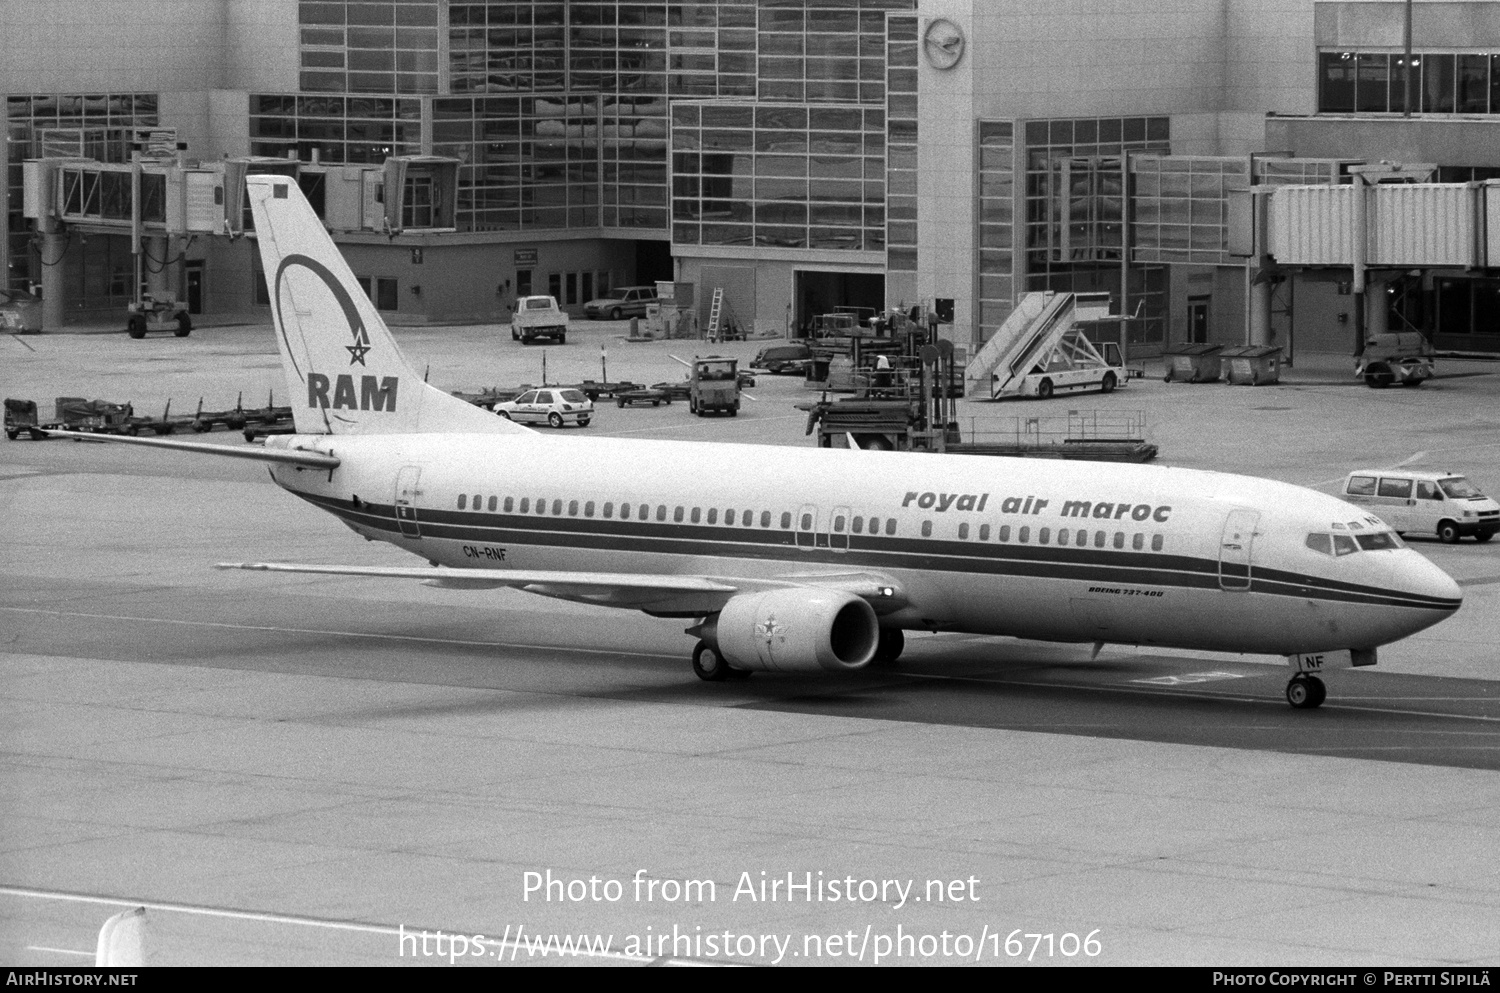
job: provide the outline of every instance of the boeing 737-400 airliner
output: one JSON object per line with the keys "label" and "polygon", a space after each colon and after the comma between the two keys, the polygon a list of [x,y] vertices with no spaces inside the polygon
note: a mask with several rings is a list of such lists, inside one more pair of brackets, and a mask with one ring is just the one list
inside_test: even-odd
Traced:
{"label": "boeing 737-400 airliner", "polygon": [[1286,695],[1293,707],[1316,708],[1327,693],[1317,674],[1325,668],[1374,664],[1377,648],[1433,625],[1460,608],[1461,592],[1451,578],[1410,548],[1382,520],[1333,497],[1289,484],[1235,475],[1148,466],[710,443],[544,437],[435,389],[410,366],[294,181],[254,174],[247,182],[276,334],[293,404],[296,433],[244,448],[157,439],[117,440],[266,460],[275,483],[344,521],[352,530],[428,560],[424,567],[244,563],[225,567],[419,580],[458,590],[515,587],[546,596],[690,620],[694,671],[705,680],[735,679],[757,670],[849,671],[901,654],[905,630],[952,631],[1066,642],[1157,646],[1286,656],[1292,669]]}

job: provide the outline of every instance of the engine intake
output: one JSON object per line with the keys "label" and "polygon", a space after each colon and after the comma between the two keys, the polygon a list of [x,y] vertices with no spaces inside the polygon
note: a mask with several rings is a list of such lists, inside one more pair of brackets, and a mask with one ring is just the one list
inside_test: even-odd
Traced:
{"label": "engine intake", "polygon": [[879,624],[872,606],[862,598],[842,591],[802,587],[737,595],[728,601],[715,619],[704,626],[703,636],[716,646],[727,662],[739,669],[769,671],[845,671],[861,668],[872,660],[879,642]]}

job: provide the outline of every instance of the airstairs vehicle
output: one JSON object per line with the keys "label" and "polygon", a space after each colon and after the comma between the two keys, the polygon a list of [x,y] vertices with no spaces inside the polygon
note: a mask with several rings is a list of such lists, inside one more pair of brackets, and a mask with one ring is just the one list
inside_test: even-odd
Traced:
{"label": "airstairs vehicle", "polygon": [[1027,294],[1013,313],[970,362],[965,373],[967,396],[999,399],[1016,396],[1030,396],[1045,399],[1063,391],[1093,389],[1106,393],[1128,384],[1129,374],[1116,343],[1094,344],[1078,325],[1110,317],[1108,293],[1089,294],[1038,292]]}

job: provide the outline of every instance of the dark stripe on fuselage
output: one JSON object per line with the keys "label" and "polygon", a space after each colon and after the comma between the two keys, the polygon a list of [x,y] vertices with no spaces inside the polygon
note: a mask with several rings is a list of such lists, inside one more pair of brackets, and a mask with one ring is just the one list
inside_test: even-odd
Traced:
{"label": "dark stripe on fuselage", "polygon": [[[1244,582],[1245,569],[1217,561],[1168,553],[1098,548],[848,534],[836,537],[849,543],[847,549],[830,547],[828,532],[798,532],[784,529],[527,514],[419,510],[417,522],[423,538],[474,544],[525,545],[683,556],[729,556],[747,559],[787,561],[794,554],[800,561],[840,566],[1069,580],[1107,585],[1120,584],[1219,590],[1223,580]],[[1254,592],[1323,601],[1454,611],[1462,602],[1257,566],[1253,570]],[[351,502],[298,492],[300,497],[352,524],[398,536],[402,531],[392,506]]]}

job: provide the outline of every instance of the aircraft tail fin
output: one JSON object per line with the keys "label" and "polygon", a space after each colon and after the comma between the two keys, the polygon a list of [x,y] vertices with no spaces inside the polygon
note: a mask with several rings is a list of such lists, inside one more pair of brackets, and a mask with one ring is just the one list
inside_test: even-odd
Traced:
{"label": "aircraft tail fin", "polygon": [[297,433],[302,434],[511,433],[527,430],[430,386],[399,352],[391,333],[294,180],[283,176],[249,175],[246,182]]}

